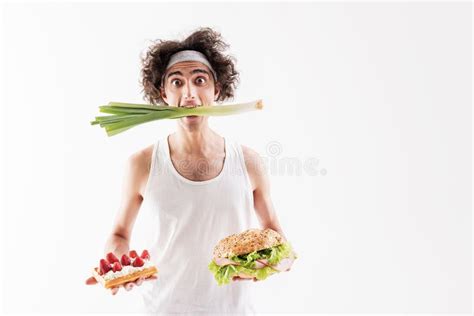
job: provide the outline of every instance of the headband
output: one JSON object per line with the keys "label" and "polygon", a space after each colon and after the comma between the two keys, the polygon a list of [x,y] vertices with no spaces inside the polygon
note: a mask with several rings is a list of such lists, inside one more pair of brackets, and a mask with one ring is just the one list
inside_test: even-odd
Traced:
{"label": "headband", "polygon": [[194,61],[199,62],[207,66],[210,70],[211,71],[215,81],[218,79],[214,70],[207,59],[205,55],[200,52],[193,50],[184,50],[176,53],[172,55],[167,65],[166,70],[167,70],[172,66],[177,63],[185,61]]}

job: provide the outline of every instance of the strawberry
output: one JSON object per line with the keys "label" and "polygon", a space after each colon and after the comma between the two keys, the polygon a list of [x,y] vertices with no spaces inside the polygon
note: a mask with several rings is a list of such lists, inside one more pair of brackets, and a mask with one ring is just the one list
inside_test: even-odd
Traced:
{"label": "strawberry", "polygon": [[111,270],[111,268],[110,266],[105,259],[101,259],[100,261],[99,268],[99,274],[102,275],[106,274],[107,272]]}
{"label": "strawberry", "polygon": [[107,261],[111,264],[116,263],[114,262],[119,262],[118,258],[111,252],[106,255],[106,257]]}
{"label": "strawberry", "polygon": [[131,261],[129,257],[125,254],[123,254],[121,258],[121,262],[122,266],[126,266],[131,265]]}
{"label": "strawberry", "polygon": [[145,260],[150,260],[150,255],[148,251],[148,250],[145,249],[145,251],[144,249],[140,257]]}
{"label": "strawberry", "polygon": [[113,272],[121,271],[122,269],[122,267],[120,263],[118,262],[114,262],[114,265],[113,263],[112,268]]}
{"label": "strawberry", "polygon": [[142,267],[144,264],[144,262],[142,258],[138,257],[136,257],[132,265],[135,267]]}
{"label": "strawberry", "polygon": [[138,257],[138,255],[136,251],[135,250],[131,250],[129,253],[130,258],[134,258]]}

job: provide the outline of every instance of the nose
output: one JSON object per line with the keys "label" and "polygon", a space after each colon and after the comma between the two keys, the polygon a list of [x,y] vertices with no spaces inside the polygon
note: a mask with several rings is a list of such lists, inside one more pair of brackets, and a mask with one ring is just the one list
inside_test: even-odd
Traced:
{"label": "nose", "polygon": [[183,89],[183,97],[184,101],[195,101],[196,99],[196,92],[193,85],[191,84],[187,81],[184,86]]}

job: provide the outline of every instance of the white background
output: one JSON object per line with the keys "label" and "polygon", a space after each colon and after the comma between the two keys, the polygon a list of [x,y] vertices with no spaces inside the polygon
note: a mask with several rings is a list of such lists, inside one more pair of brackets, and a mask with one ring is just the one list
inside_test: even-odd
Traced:
{"label": "white background", "polygon": [[[273,200],[285,232],[300,255],[291,272],[256,283],[260,312],[469,313],[471,309],[471,52],[471,4],[425,3],[274,4],[65,4],[6,4],[2,6],[1,69],[2,192],[1,216],[2,246],[1,257],[4,312],[84,313],[89,312],[136,312],[143,309],[139,291],[123,292],[114,297],[98,286],[86,287],[83,282],[100,257],[117,208],[126,159],[133,153],[174,130],[176,121],[150,123],[110,138],[99,127],[88,124],[98,112],[98,106],[110,101],[143,102],[139,82],[140,56],[155,39],[183,38],[198,26],[211,26],[222,33],[238,63],[241,79],[235,102],[262,98],[266,106],[262,112],[209,120],[212,128],[258,151],[276,166],[289,157],[294,162],[317,161],[316,174],[304,171],[299,174],[270,167]],[[145,218],[138,218],[131,247],[143,248]]]}

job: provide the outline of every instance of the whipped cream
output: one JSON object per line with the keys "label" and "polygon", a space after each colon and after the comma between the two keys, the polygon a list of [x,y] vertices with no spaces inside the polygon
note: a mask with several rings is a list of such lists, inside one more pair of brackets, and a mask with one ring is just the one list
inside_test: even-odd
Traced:
{"label": "whipped cream", "polygon": [[149,260],[144,260],[144,265],[141,267],[135,267],[131,265],[127,266],[122,266],[122,270],[114,272],[113,271],[113,270],[108,271],[105,275],[102,276],[106,281],[110,280],[127,275],[140,271],[141,271],[147,268],[154,266],[152,262]]}

